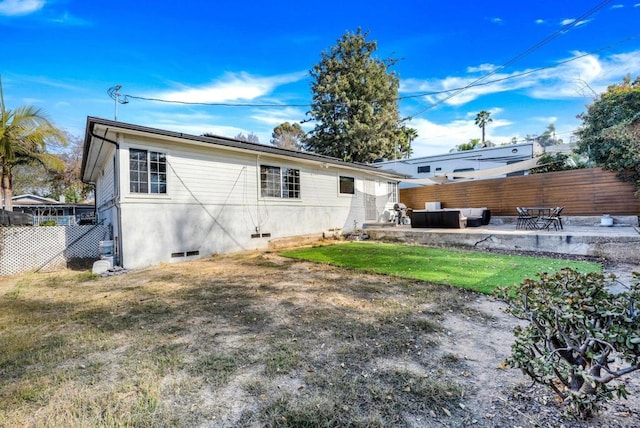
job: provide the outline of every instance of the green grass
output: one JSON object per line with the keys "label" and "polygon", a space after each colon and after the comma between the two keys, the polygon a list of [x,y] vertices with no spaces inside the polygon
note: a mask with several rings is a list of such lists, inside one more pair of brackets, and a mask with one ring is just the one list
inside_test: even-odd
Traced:
{"label": "green grass", "polygon": [[360,270],[464,288],[490,295],[496,287],[509,286],[521,283],[524,278],[535,278],[539,272],[555,272],[564,267],[571,267],[581,272],[601,272],[601,267],[598,263],[538,257],[496,254],[405,245],[354,242],[353,243],[297,249],[280,253],[286,257],[323,263]]}

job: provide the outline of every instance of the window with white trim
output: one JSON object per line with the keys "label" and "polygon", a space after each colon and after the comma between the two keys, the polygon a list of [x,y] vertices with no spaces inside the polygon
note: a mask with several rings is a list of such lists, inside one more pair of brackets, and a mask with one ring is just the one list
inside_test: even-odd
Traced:
{"label": "window with white trim", "polygon": [[158,152],[136,149],[129,149],[129,155],[130,193],[167,194],[167,169],[166,154]]}
{"label": "window with white trim", "polygon": [[340,176],[339,179],[339,193],[341,194],[345,194],[354,195],[355,193],[355,179],[354,177],[344,176]]}
{"label": "window with white trim", "polygon": [[395,182],[387,182],[388,201],[394,203],[398,202],[397,191],[397,183]]}
{"label": "window with white trim", "polygon": [[297,169],[280,167],[265,165],[260,165],[260,179],[261,197],[288,198],[300,199],[300,171]]}

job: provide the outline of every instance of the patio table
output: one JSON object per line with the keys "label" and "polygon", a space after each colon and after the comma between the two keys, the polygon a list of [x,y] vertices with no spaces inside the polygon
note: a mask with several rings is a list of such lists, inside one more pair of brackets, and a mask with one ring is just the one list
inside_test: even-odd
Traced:
{"label": "patio table", "polygon": [[550,216],[552,211],[555,207],[535,206],[533,207],[523,207],[523,209],[527,210],[531,215],[535,215],[532,213],[537,211],[537,217],[548,216]]}

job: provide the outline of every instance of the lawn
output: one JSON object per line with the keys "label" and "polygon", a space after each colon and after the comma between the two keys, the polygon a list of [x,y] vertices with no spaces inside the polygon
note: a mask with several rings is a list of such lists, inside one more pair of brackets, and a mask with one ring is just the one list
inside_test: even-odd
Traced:
{"label": "lawn", "polygon": [[[177,264],[164,265],[103,279],[86,272],[67,271],[0,277],[0,427],[117,427],[121,426],[318,427],[515,426],[529,427],[554,425],[563,412],[552,400],[543,405],[527,397],[529,382],[516,370],[506,370],[502,363],[508,352],[515,320],[505,314],[497,300],[450,286],[281,257],[275,253],[251,252]],[[386,253],[388,267],[398,263],[400,247],[350,244],[323,249],[327,251],[357,249],[373,260]],[[407,246],[415,261],[401,270],[409,271],[425,263]],[[614,415],[609,412],[599,422],[612,426]],[[455,264],[448,270],[474,277]]]}
{"label": "lawn", "polygon": [[292,258],[324,263],[376,273],[414,279],[468,289],[490,295],[497,286],[509,286],[521,283],[524,278],[534,278],[540,272],[555,272],[564,267],[570,267],[584,273],[591,272],[601,272],[601,266],[597,263],[549,258],[497,254],[406,245],[363,242],[305,248],[282,252],[281,255]]}

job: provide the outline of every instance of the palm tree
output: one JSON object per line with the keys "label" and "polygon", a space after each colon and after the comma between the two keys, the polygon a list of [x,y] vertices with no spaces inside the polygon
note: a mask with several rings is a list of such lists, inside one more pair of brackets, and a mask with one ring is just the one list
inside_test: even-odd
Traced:
{"label": "palm tree", "polygon": [[482,142],[482,147],[485,147],[485,126],[489,123],[493,122],[493,119],[489,116],[491,116],[491,113],[487,111],[483,110],[477,114],[477,115],[475,119],[475,124],[481,128],[482,130],[482,137],[481,144]]}
{"label": "palm tree", "polygon": [[56,156],[45,152],[47,142],[56,141],[65,144],[66,138],[62,131],[53,126],[40,110],[30,106],[24,106],[11,110],[6,110],[0,79],[0,165],[1,173],[0,184],[5,210],[12,211],[13,182],[12,177],[12,168],[17,165],[26,164],[39,164],[50,170],[59,170],[64,168],[64,163]]}

